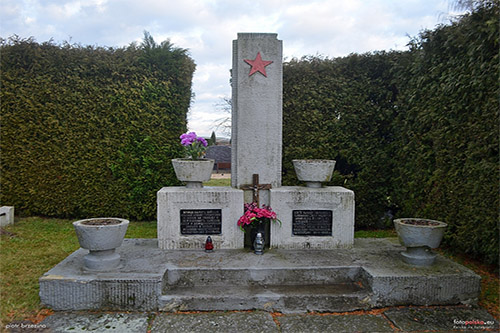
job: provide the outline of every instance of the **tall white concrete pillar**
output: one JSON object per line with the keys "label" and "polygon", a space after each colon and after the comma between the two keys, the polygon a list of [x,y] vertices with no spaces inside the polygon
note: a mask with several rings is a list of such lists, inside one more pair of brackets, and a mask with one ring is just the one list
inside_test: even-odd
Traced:
{"label": "tall white concrete pillar", "polygon": [[[252,174],[258,174],[260,184],[271,184],[272,188],[281,187],[282,141],[282,41],[277,39],[277,33],[238,33],[238,39],[233,41],[232,96],[232,186],[236,188],[252,183]],[[262,191],[260,203],[269,204],[269,191]],[[245,197],[246,202],[251,201],[246,192]]]}

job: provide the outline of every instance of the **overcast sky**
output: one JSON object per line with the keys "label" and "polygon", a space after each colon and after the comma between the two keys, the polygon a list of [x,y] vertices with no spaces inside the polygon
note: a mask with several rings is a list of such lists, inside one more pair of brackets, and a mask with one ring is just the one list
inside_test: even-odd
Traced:
{"label": "overcast sky", "polygon": [[379,50],[405,50],[410,39],[425,29],[433,29],[436,25],[449,23],[450,15],[458,14],[453,10],[453,1],[446,0],[252,0],[96,0],[0,0],[0,36],[6,38],[15,34],[23,38],[34,37],[39,43],[52,39],[58,43],[65,41],[86,45],[117,47],[126,46],[134,41],[141,42],[144,31],[148,31],[158,43],[168,39],[176,46],[187,49],[197,65],[193,88],[195,95],[189,116],[189,129],[207,137],[211,134],[216,120],[225,116],[215,105],[221,103],[222,98],[230,96],[229,73],[231,66],[232,40],[237,39],[237,32],[267,32],[278,33],[278,38],[283,41],[285,59],[300,58],[305,55],[318,55],[336,57]]}

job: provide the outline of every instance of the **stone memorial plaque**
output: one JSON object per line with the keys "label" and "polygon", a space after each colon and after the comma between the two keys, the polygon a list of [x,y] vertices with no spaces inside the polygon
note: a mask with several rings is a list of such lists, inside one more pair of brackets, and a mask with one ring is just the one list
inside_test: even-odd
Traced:
{"label": "stone memorial plaque", "polygon": [[194,209],[192,210],[180,210],[180,219],[181,235],[216,235],[221,234],[222,228],[222,209]]}
{"label": "stone memorial plaque", "polygon": [[332,210],[293,210],[292,215],[292,234],[298,236],[332,236]]}

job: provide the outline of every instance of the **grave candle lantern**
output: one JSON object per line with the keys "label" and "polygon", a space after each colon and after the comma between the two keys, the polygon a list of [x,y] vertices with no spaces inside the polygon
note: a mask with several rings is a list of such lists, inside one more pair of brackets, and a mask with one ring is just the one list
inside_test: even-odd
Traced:
{"label": "grave candle lantern", "polygon": [[205,243],[205,252],[213,252],[213,251],[214,245],[213,247],[213,242],[210,236],[208,236]]}
{"label": "grave candle lantern", "polygon": [[264,239],[262,233],[257,233],[254,243],[254,253],[258,255],[262,255],[264,250]]}

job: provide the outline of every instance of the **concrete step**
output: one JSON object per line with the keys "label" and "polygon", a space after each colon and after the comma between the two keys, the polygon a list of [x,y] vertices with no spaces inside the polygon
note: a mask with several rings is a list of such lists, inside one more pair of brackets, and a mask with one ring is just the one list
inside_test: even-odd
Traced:
{"label": "concrete step", "polygon": [[371,298],[371,290],[364,278],[365,274],[361,267],[351,266],[324,266],[320,267],[308,266],[292,266],[260,262],[262,263],[249,263],[242,268],[241,264],[224,266],[169,267],[164,276],[163,294],[159,299],[159,308],[164,311],[185,311],[194,310],[199,311],[250,310],[254,309],[292,313],[312,311],[351,311],[361,309],[368,309]]}
{"label": "concrete step", "polygon": [[218,286],[178,287],[170,290],[159,298],[159,310],[164,311],[186,311],[195,310],[200,311],[249,310],[253,309],[271,311],[278,311],[284,313],[301,313],[311,311],[325,312],[340,311],[351,311],[370,308],[371,292],[360,283],[350,282],[351,283],[292,285],[288,285]]}
{"label": "concrete step", "polygon": [[363,281],[363,270],[359,267],[352,266],[318,267],[273,267],[249,266],[245,268],[231,267],[211,267],[171,268],[167,269],[163,279],[164,283],[163,291],[165,292],[171,289],[202,286],[200,287],[225,286],[244,286],[291,285],[302,284],[313,285],[318,284],[323,285],[345,283],[350,283],[358,281]]}

